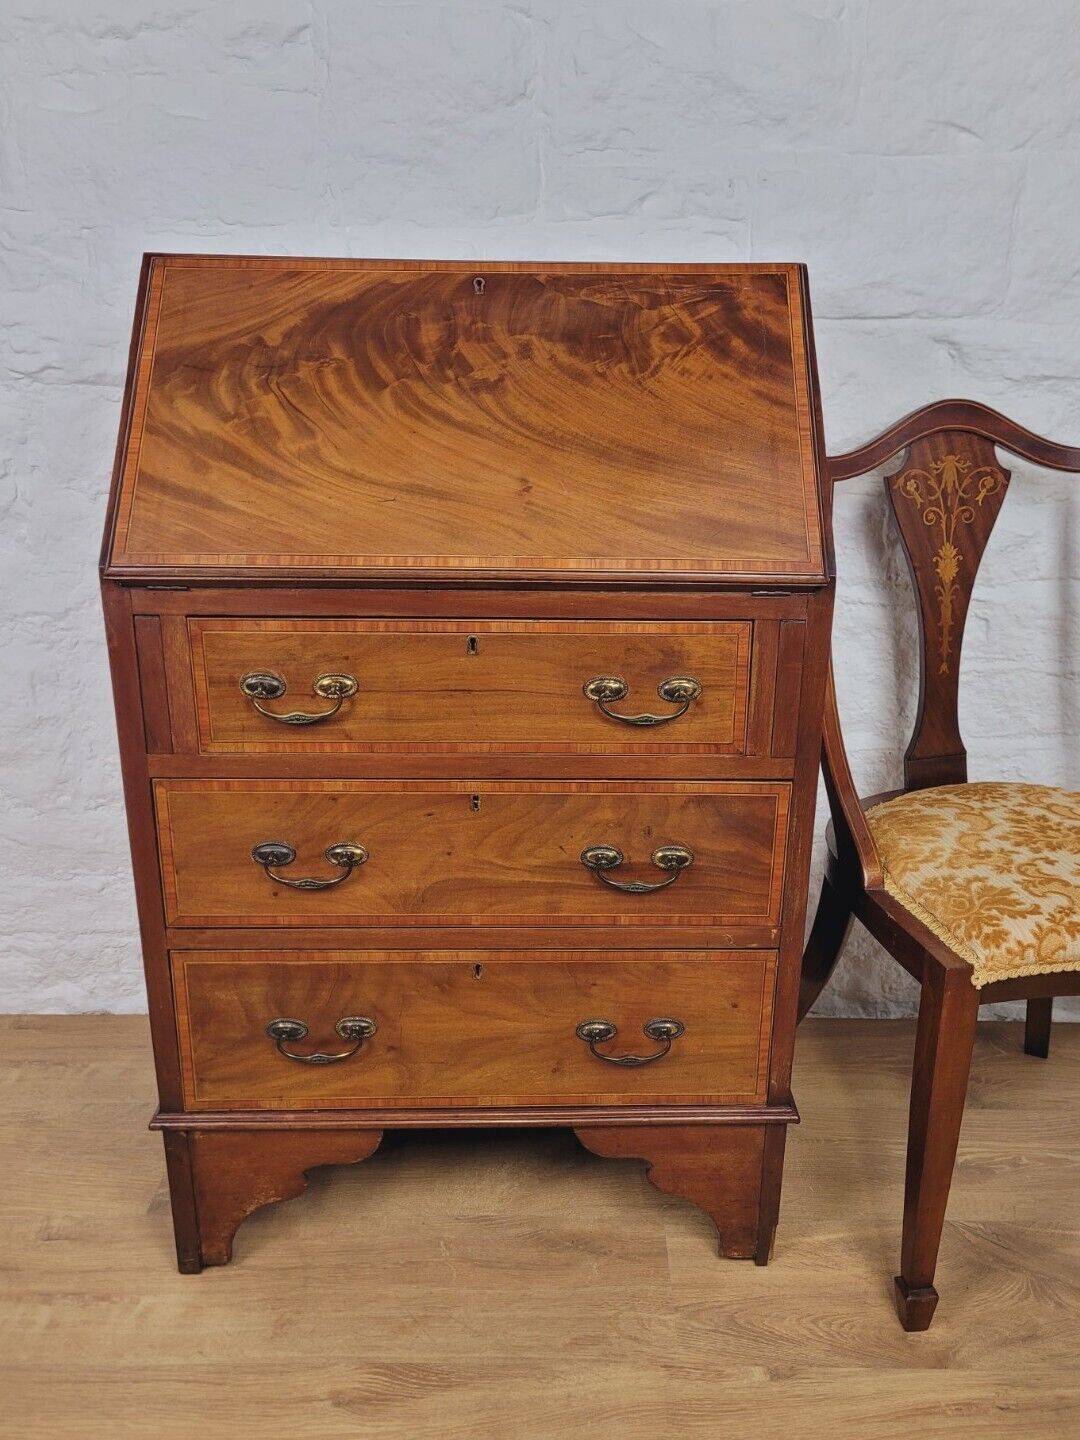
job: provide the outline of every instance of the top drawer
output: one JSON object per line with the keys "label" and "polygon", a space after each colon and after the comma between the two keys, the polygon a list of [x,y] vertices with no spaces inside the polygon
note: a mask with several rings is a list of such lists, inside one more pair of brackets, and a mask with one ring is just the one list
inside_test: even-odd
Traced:
{"label": "top drawer", "polygon": [[631,753],[647,745],[650,751],[739,754],[745,751],[752,625],[749,621],[679,623],[631,622],[193,618],[188,621],[201,752],[384,752],[418,750],[449,753],[556,752]]}

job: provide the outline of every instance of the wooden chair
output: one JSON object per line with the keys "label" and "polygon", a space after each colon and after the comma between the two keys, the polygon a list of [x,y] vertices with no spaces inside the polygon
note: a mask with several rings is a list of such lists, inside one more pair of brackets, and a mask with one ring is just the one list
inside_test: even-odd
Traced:
{"label": "wooden chair", "polygon": [[967,784],[966,754],[958,726],[958,677],[964,627],[975,576],[1010,480],[993,447],[1053,469],[1080,472],[1080,450],[1049,442],[973,401],[949,400],[919,409],[865,446],[829,460],[830,479],[836,483],[881,467],[902,450],[907,454],[884,484],[910,566],[918,604],[921,640],[920,698],[915,726],[904,760],[904,789],[860,800],[853,783],[841,733],[832,674],[828,679],[822,763],[831,812],[826,876],[804,958],[799,1017],[808,1012],[832,973],[854,916],[922,986],[912,1079],[900,1274],[894,1279],[897,1311],[905,1330],[928,1329],[939,1297],[933,1281],[962,1118],[979,1004],[1026,999],[1025,1052],[1047,1057],[1054,995],[1080,994],[1080,793],[1037,786]]}

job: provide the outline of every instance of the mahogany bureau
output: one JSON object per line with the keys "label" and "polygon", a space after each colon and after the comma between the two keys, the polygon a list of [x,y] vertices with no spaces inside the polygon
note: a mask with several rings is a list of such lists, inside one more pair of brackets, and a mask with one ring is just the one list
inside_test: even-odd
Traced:
{"label": "mahogany bureau", "polygon": [[151,255],[144,262],[103,557],[103,586],[160,1100],[154,1123],[164,1137],[180,1270],[227,1262],[238,1223],[256,1207],[300,1193],[310,1168],[368,1157],[388,1127],[567,1125],[597,1155],[642,1158],[655,1186],[695,1202],[716,1220],[723,1255],[767,1261],[777,1218],[786,1125],[795,1119],[790,1078],[832,595],[832,568],[806,276],[799,265],[668,266],[383,262]]}

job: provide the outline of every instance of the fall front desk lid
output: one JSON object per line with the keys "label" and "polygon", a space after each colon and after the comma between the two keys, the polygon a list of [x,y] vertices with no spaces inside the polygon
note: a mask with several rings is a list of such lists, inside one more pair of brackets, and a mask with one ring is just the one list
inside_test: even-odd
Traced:
{"label": "fall front desk lid", "polygon": [[215,576],[262,579],[278,576],[419,578],[425,576],[727,581],[784,578],[801,585],[825,580],[804,271],[796,265],[615,266],[343,261],[158,255],[148,258],[106,547],[106,573],[119,577]]}

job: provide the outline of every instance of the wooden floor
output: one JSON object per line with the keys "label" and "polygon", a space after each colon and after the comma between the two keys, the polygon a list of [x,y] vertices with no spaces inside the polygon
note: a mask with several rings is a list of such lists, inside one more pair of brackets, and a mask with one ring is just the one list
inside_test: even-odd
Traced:
{"label": "wooden floor", "polygon": [[550,1437],[769,1437],[868,1440],[1080,1436],[1080,1025],[1056,1027],[1048,1063],[1023,1056],[1019,1025],[982,1028],[938,1280],[943,1297],[931,1332],[905,1336],[894,1318],[889,1291],[897,1253],[910,1025],[878,1022],[808,1022],[800,1036],[795,1083],[804,1123],[792,1132],[776,1258],[768,1268],[714,1258],[709,1223],[693,1208],[650,1189],[640,1164],[593,1158],[563,1131],[392,1136],[378,1156],[356,1167],[318,1172],[306,1197],[259,1213],[240,1229],[233,1266],[185,1278],[175,1272],[160,1140],[146,1131],[153,1085],[145,1020],[125,1017],[0,1018],[0,1435],[16,1437],[143,1437],[147,1440],[359,1436],[369,1440],[546,1440]]}

